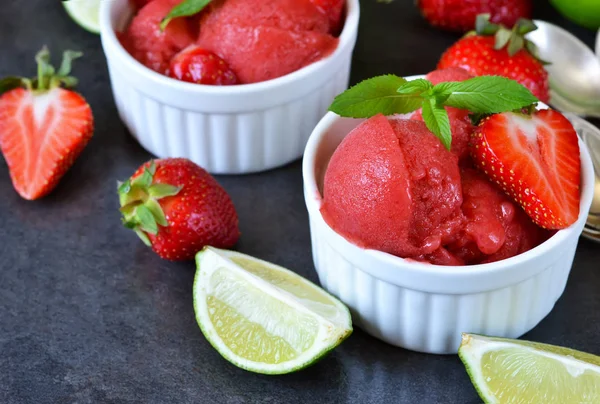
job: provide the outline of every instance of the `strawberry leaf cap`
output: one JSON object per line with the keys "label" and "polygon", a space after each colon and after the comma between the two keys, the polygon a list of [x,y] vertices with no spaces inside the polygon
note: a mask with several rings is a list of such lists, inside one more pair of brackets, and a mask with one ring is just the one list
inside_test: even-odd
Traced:
{"label": "strawberry leaf cap", "polygon": [[[513,56],[521,50],[524,49],[529,53],[537,60],[544,65],[551,64],[541,59],[538,47],[531,41],[525,38],[526,35],[538,29],[538,27],[530,20],[522,18],[518,20],[511,30],[500,24],[495,24],[490,22],[490,14],[479,14],[476,19],[475,34],[482,36],[495,36],[495,43],[494,50],[500,50],[506,48],[509,55]],[[473,35],[472,31],[469,35]]]}
{"label": "strawberry leaf cap", "polygon": [[58,72],[50,62],[50,52],[45,45],[36,55],[35,59],[37,63],[37,76],[31,79],[22,77],[10,76],[0,80],[0,95],[16,88],[23,88],[40,93],[50,90],[57,87],[72,88],[76,86],[78,82],[76,78],[70,75],[73,61],[83,55],[81,52],[68,50],[63,53],[63,59],[58,70]]}
{"label": "strawberry leaf cap", "polygon": [[159,201],[164,198],[177,195],[182,188],[168,184],[160,183],[154,183],[154,176],[156,172],[156,166],[153,160],[147,167],[145,167],[142,173],[134,178],[118,184],[118,192],[123,225],[127,228],[134,230],[143,242],[150,247],[150,240],[147,234],[158,235],[159,226],[166,227],[168,223]]}

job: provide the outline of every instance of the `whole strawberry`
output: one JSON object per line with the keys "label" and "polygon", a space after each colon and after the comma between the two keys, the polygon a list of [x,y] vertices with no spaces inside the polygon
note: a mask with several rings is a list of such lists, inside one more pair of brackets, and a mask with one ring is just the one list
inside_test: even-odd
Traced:
{"label": "whole strawberry", "polygon": [[10,77],[0,80],[0,147],[7,163],[15,190],[24,198],[30,200],[41,198],[53,190],[92,137],[94,125],[91,108],[83,97],[70,89],[76,85],[77,81],[70,73],[72,61],[82,55],[77,52],[65,51],[60,69],[56,70],[50,63],[50,52],[44,47],[36,56],[38,76],[33,79]]}
{"label": "whole strawberry", "polygon": [[206,245],[222,248],[231,248],[239,239],[238,218],[233,203],[226,192],[208,172],[189,160],[181,158],[171,158],[151,161],[141,166],[130,179],[119,185],[118,191],[124,225],[132,230],[162,258],[174,261],[190,260]]}
{"label": "whole strawberry", "polygon": [[490,14],[490,18],[493,23],[502,24],[506,26],[513,26],[521,18],[531,18],[532,3],[531,0],[417,0],[417,4],[422,14],[430,24],[448,30],[465,32],[474,28],[477,15],[484,13]]}
{"label": "whole strawberry", "polygon": [[225,61],[213,53],[196,45],[191,45],[173,57],[170,62],[169,72],[169,76],[179,80],[198,84],[215,85],[231,85],[239,83],[237,77]]}
{"label": "whole strawberry", "polygon": [[527,88],[540,100],[546,103],[549,101],[549,87],[548,74],[544,67],[545,62],[539,58],[536,45],[523,37],[538,28],[530,20],[521,20],[510,30],[501,25],[489,23],[489,15],[479,15],[475,34],[468,34],[453,45],[443,54],[438,64],[437,68],[461,67],[476,76],[491,75],[503,76],[518,82]]}

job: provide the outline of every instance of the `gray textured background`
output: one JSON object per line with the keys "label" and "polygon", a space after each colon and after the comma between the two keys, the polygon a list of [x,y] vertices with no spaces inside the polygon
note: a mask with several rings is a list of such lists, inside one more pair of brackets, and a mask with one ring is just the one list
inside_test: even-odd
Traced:
{"label": "gray textured background", "polygon": [[[191,298],[194,265],[163,262],[120,225],[115,192],[115,180],[125,178],[150,156],[137,145],[120,122],[114,106],[99,38],[80,29],[68,18],[57,0],[3,0],[0,15],[0,74],[34,75],[33,55],[45,43],[58,55],[64,48],[83,50],[86,58],[76,61],[75,74],[81,79],[79,89],[89,100],[98,123],[94,139],[52,195],[36,203],[21,200],[13,190],[5,164],[0,158],[0,403],[372,403],[475,403],[479,401],[458,358],[414,353],[384,344],[358,330],[342,346],[313,368],[288,376],[270,377],[248,373],[231,365],[209,346],[195,323]],[[300,162],[259,175],[218,178],[232,196],[239,212],[243,234],[238,249],[288,267],[316,282],[316,276],[311,259],[307,214],[303,205]],[[409,75],[432,71],[441,52],[458,37],[428,28],[408,0],[397,0],[389,6],[363,0],[361,28],[353,66],[352,82],[383,73]],[[600,246],[582,239],[565,294],[548,317],[526,337],[533,340],[569,346],[599,354],[600,316]],[[577,28],[560,17],[543,0],[537,1],[536,17],[560,23],[591,45],[595,33]]]}

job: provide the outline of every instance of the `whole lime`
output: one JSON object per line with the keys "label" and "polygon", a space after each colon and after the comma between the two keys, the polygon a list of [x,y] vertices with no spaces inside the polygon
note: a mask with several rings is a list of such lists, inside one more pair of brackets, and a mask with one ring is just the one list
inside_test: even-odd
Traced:
{"label": "whole lime", "polygon": [[549,0],[559,12],[569,19],[578,24],[591,29],[598,29],[600,26],[600,0]]}

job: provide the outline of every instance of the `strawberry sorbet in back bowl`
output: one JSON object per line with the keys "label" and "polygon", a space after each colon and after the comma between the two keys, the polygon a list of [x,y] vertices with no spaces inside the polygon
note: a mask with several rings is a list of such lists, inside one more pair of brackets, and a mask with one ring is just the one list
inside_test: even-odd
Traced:
{"label": "strawberry sorbet in back bowl", "polygon": [[578,137],[573,124],[559,112],[548,110],[524,86],[502,77],[472,77],[459,69],[450,69],[407,80],[389,75],[367,80],[337,97],[329,113],[317,126],[308,143],[303,164],[305,198],[309,214],[314,261],[322,285],[352,308],[354,321],[372,335],[397,346],[429,353],[456,353],[462,331],[515,338],[530,330],[549,313],[564,289],[593,195],[594,173],[588,151]]}
{"label": "strawberry sorbet in back bowl", "polygon": [[356,40],[359,12],[358,0],[215,0],[201,3],[188,0],[116,0],[102,3],[100,14],[102,42],[108,63],[113,91],[120,115],[131,132],[146,149],[160,157],[187,157],[213,173],[229,174],[262,171],[282,165],[300,157],[311,130],[325,112],[335,95],[347,87],[352,52]]}

